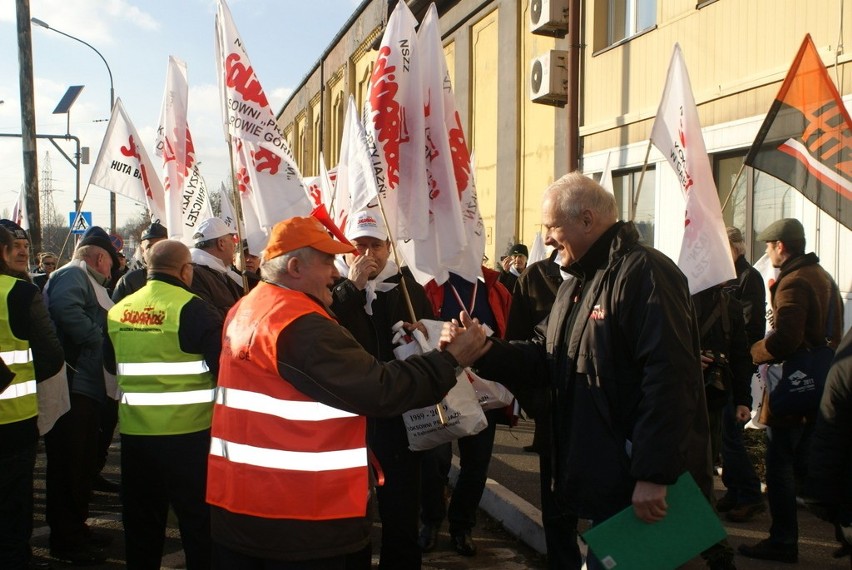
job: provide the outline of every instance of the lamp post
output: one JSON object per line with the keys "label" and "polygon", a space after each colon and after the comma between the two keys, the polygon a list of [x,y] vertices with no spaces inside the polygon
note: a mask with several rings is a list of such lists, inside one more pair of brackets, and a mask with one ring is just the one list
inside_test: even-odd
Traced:
{"label": "lamp post", "polygon": [[[32,16],[31,22],[36,25],[52,31],[81,43],[93,50],[98,55],[105,65],[109,75],[110,87],[110,111],[111,113],[115,102],[113,76],[109,64],[99,50],[90,44],[79,38],[51,27],[45,22]],[[113,232],[116,230],[116,198],[115,193],[110,192],[110,227]]]}

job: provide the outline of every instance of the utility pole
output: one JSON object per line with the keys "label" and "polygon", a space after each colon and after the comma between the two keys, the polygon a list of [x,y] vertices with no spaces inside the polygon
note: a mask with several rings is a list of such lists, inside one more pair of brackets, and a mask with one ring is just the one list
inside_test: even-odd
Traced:
{"label": "utility pole", "polygon": [[30,245],[32,251],[42,251],[42,241],[40,215],[37,155],[32,52],[29,0],[16,0],[18,50],[19,60],[19,78],[21,109],[22,140],[25,193],[25,199],[30,229]]}

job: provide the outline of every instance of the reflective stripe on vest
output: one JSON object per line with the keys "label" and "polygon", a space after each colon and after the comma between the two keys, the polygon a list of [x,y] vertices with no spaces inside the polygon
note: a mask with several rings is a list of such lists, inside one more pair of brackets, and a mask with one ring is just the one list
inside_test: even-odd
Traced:
{"label": "reflective stripe on vest", "polygon": [[263,448],[231,442],[214,437],[211,441],[210,455],[222,457],[232,462],[273,469],[315,472],[367,467],[366,447],[361,448],[322,452],[300,452]]}
{"label": "reflective stripe on vest", "polygon": [[7,275],[0,275],[0,350],[0,356],[11,372],[15,375],[10,385],[0,393],[0,425],[6,425],[30,419],[38,415],[38,403],[35,372],[32,352],[28,341],[17,337],[13,332],[8,309],[9,303],[9,296],[15,287],[31,287],[31,285]]}
{"label": "reflective stripe on vest", "polygon": [[365,418],[333,407],[334,400],[323,398],[323,403],[298,390],[279,369],[277,341],[294,320],[309,314],[331,319],[318,303],[303,293],[282,289],[262,282],[234,306],[226,319],[208,466],[207,502],[230,512],[258,518],[320,521],[366,517],[370,488]]}
{"label": "reflective stripe on vest", "polygon": [[180,332],[182,311],[196,296],[182,287],[154,278],[137,292],[121,300],[108,312],[108,333],[114,348],[117,365],[117,378],[121,393],[119,404],[119,431],[127,435],[179,435],[210,429],[215,387],[214,380],[202,354],[185,352],[181,349]]}
{"label": "reflective stripe on vest", "polygon": [[201,390],[180,392],[148,393],[122,393],[120,403],[133,406],[151,406],[182,405],[214,402],[214,389]]}
{"label": "reflective stripe on vest", "polygon": [[30,380],[22,383],[12,384],[5,389],[0,395],[0,400],[5,400],[24,397],[30,395],[37,394],[37,386],[35,380]]}
{"label": "reflective stripe on vest", "polygon": [[118,363],[117,368],[118,375],[127,376],[172,376],[190,374],[199,374],[210,371],[204,359],[199,361],[181,362],[171,362],[127,363]]}
{"label": "reflective stripe on vest", "polygon": [[33,361],[31,349],[23,350],[4,351],[0,352],[0,357],[7,365],[18,364],[25,364]]}
{"label": "reflective stripe on vest", "polygon": [[357,417],[356,415],[315,401],[299,401],[278,399],[264,394],[237,389],[220,387],[216,395],[216,403],[232,408],[267,414],[289,420],[306,421],[322,421],[332,419]]}

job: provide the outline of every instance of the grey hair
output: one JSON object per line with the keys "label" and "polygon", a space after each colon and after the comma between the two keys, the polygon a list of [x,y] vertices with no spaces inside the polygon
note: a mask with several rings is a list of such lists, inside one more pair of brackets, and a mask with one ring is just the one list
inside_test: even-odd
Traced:
{"label": "grey hair", "polygon": [[560,220],[576,220],[584,210],[590,210],[605,220],[614,223],[618,220],[618,209],[614,196],[608,192],[598,183],[578,171],[574,171],[563,176],[550,185],[545,192],[545,199],[551,196],[557,208]]}
{"label": "grey hair", "polygon": [[108,255],[108,252],[102,248],[94,245],[87,245],[78,247],[75,251],[74,250],[73,259],[78,260],[85,260],[89,258],[102,252]]}
{"label": "grey hair", "polygon": [[275,282],[279,277],[287,274],[287,267],[288,263],[291,258],[296,258],[302,261],[309,259],[316,252],[312,247],[306,246],[281,255],[269,260],[262,258],[260,265],[260,273],[263,280]]}

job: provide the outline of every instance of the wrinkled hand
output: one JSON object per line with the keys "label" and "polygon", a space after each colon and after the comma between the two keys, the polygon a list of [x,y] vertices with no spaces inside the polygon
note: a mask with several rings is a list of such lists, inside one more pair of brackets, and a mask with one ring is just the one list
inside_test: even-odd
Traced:
{"label": "wrinkled hand", "polygon": [[701,362],[702,370],[705,370],[708,366],[714,362],[714,359],[703,354],[699,357],[701,358]]}
{"label": "wrinkled hand", "polygon": [[652,523],[657,522],[663,519],[667,512],[666,494],[667,490],[667,486],[645,481],[637,481],[632,498],[634,512],[639,519],[647,523]]}
{"label": "wrinkled hand", "polygon": [[357,255],[349,269],[349,280],[355,285],[358,290],[363,290],[371,274],[376,272],[378,267],[376,260],[372,256],[364,255]]}
{"label": "wrinkled hand", "polygon": [[751,418],[751,413],[750,409],[746,406],[742,405],[738,405],[736,408],[736,420],[739,422],[748,422]]}
{"label": "wrinkled hand", "polygon": [[415,330],[419,330],[428,340],[428,331],[425,325],[420,321],[413,323],[403,322],[402,325],[403,329],[408,333],[411,333]]}
{"label": "wrinkled hand", "polygon": [[445,323],[441,337],[440,346],[454,357],[462,367],[470,366],[486,353],[490,347],[484,328],[476,320],[472,320],[466,312],[461,312],[460,317],[460,323],[454,320],[449,323]]}
{"label": "wrinkled hand", "polygon": [[500,262],[502,268],[504,272],[509,272],[511,266],[513,261],[513,257],[511,256],[505,256]]}

